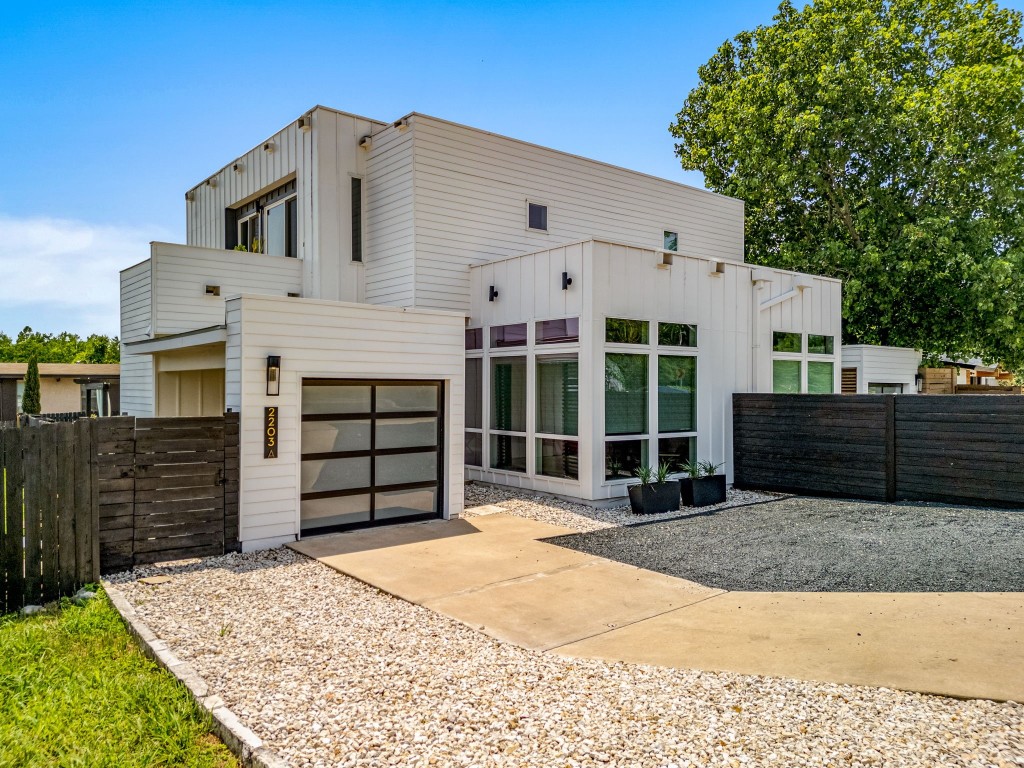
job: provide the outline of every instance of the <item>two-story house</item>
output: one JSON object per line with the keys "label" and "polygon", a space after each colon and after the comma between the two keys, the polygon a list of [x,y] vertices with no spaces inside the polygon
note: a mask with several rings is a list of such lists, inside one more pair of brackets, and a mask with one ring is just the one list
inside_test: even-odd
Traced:
{"label": "two-story house", "polygon": [[[621,498],[636,466],[710,459],[731,471],[731,394],[752,391],[838,391],[841,284],[834,280],[744,264],[742,201],[416,113],[388,124],[318,106],[186,192],[187,245],[153,243],[149,259],[122,272],[122,410],[135,415],[192,415],[239,411],[242,419],[240,539],[247,550],[337,528],[460,514],[465,478],[521,487],[598,503]],[[277,444],[266,451],[265,416],[274,407]]]}

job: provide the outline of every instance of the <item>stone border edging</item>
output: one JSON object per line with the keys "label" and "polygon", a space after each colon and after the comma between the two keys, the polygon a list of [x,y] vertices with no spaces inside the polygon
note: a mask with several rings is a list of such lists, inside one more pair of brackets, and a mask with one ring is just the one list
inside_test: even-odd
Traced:
{"label": "stone border edging", "polygon": [[288,768],[289,764],[272,750],[227,707],[219,696],[212,694],[205,679],[198,674],[189,663],[181,660],[169,650],[166,641],[162,640],[141,620],[133,607],[116,587],[105,581],[102,584],[105,592],[144,654],[170,673],[185,686],[197,703],[212,715],[215,732],[246,768]]}

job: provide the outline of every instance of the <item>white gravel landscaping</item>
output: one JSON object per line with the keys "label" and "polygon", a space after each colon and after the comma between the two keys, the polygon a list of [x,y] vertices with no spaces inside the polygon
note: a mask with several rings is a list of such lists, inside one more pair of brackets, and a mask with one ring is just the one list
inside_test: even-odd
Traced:
{"label": "white gravel landscaping", "polygon": [[517,489],[468,483],[465,489],[466,518],[473,517],[473,508],[484,506],[499,506],[503,512],[551,524],[564,526],[582,532],[675,518],[685,515],[710,512],[721,509],[781,498],[778,494],[728,489],[726,503],[697,508],[682,507],[679,511],[648,515],[633,515],[627,501],[621,506],[604,509],[595,508]]}
{"label": "white gravel landscaping", "polygon": [[[273,749],[296,766],[757,766],[1024,766],[1024,705],[963,701],[878,689],[561,658],[501,643],[427,609],[398,600],[285,548],[260,553],[232,555],[165,567],[149,567],[112,577],[142,618],[182,659],[189,661],[232,710]],[[138,583],[140,576],[170,575],[170,582],[154,586]]]}

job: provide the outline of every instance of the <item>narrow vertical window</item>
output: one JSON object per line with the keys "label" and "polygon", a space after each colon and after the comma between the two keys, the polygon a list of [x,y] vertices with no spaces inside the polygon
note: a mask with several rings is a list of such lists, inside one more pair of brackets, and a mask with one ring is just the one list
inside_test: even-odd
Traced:
{"label": "narrow vertical window", "polygon": [[352,232],[352,246],[351,259],[355,262],[363,262],[362,245],[362,179],[354,177],[351,180],[351,210]]}
{"label": "narrow vertical window", "polygon": [[297,235],[298,231],[297,218],[297,198],[291,198],[285,202],[286,231],[285,256],[291,258],[297,258],[298,254],[298,239]]}
{"label": "narrow vertical window", "polygon": [[676,252],[678,251],[678,233],[671,231],[663,231],[663,246],[664,250]]}

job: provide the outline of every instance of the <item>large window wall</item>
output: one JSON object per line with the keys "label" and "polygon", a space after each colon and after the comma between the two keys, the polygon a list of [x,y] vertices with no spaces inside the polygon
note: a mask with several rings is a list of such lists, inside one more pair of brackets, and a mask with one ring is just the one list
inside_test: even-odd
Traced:
{"label": "large window wall", "polygon": [[579,427],[580,397],[579,374],[579,320],[576,316],[466,330],[467,369],[466,464],[481,470],[577,482],[580,476]]}
{"label": "large window wall", "polygon": [[666,463],[676,472],[693,457],[697,431],[696,405],[697,330],[695,325],[620,318],[606,318],[604,330],[604,481],[609,482],[625,482],[633,478],[637,467]]}

